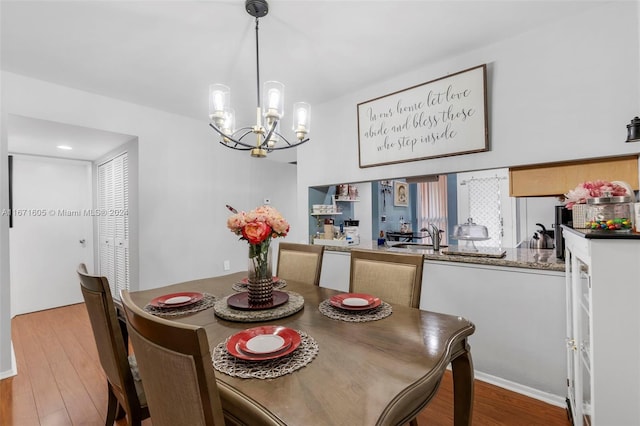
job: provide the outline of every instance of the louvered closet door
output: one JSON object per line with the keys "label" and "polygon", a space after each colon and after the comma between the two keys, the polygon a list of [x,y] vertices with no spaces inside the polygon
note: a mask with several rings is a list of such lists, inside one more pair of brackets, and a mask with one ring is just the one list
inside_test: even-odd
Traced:
{"label": "louvered closet door", "polygon": [[121,289],[129,289],[129,247],[128,184],[128,157],[125,153],[105,163],[98,166],[98,221],[99,243],[99,274],[108,278],[113,297],[119,299]]}

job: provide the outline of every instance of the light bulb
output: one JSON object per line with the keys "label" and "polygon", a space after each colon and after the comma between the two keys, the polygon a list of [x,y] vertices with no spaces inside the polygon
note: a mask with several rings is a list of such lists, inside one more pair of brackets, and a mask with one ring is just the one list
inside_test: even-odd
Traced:
{"label": "light bulb", "polygon": [[227,86],[220,84],[211,84],[209,90],[209,117],[216,122],[219,127],[222,121],[225,109],[228,108],[230,101],[230,90]]}
{"label": "light bulb", "polygon": [[279,105],[280,99],[280,91],[274,88],[273,88],[268,91],[268,108],[271,109],[275,109],[277,110]]}
{"label": "light bulb", "polygon": [[264,110],[263,112],[264,116],[267,120],[267,125],[270,125],[272,120],[278,120],[283,117],[284,85],[276,81],[268,81],[264,83],[263,94],[263,99],[264,101],[263,106]]}
{"label": "light bulb", "polygon": [[298,108],[296,111],[297,118],[298,124],[299,126],[306,127],[307,121],[307,110],[304,108]]}
{"label": "light bulb", "polygon": [[224,94],[220,91],[215,91],[212,96],[213,96],[213,103],[215,111],[222,111],[224,108]]}
{"label": "light bulb", "polygon": [[234,112],[232,109],[225,109],[224,114],[223,131],[228,134],[230,134],[234,132],[235,121]]}
{"label": "light bulb", "polygon": [[303,102],[296,102],[293,107],[294,115],[293,130],[296,134],[299,140],[302,140],[310,130],[310,104]]}

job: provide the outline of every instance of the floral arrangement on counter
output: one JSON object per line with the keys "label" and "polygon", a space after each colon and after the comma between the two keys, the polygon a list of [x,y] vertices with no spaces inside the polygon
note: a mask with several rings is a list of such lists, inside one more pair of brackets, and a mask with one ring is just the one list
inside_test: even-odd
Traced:
{"label": "floral arrangement on counter", "polygon": [[242,211],[234,214],[227,219],[227,227],[234,233],[240,236],[240,240],[246,240],[249,244],[249,259],[257,276],[270,278],[269,251],[271,239],[279,237],[285,237],[289,231],[290,226],[286,219],[274,208],[269,206],[261,206],[247,213]]}
{"label": "floral arrangement on counter", "polygon": [[568,209],[572,209],[575,204],[585,204],[587,198],[602,197],[607,193],[611,196],[623,196],[628,195],[628,190],[623,186],[615,182],[597,180],[584,182],[578,185],[573,189],[564,194],[565,200],[565,205]]}

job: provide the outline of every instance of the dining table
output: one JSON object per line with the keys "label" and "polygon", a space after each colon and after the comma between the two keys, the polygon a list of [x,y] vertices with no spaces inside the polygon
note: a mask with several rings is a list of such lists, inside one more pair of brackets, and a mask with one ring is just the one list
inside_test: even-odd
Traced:
{"label": "dining table", "polygon": [[[342,293],[333,289],[288,280],[282,290],[304,298],[303,307],[291,315],[269,321],[247,322],[225,319],[217,315],[215,307],[184,315],[168,318],[173,321],[204,327],[206,331],[211,352],[232,336],[251,327],[274,325],[287,327],[312,337],[317,345],[317,353],[309,363],[293,372],[274,378],[242,378],[215,371],[223,407],[226,399],[244,397],[261,410],[268,410],[277,425],[402,425],[415,418],[436,393],[447,367],[451,365],[454,395],[454,425],[470,425],[472,417],[474,372],[468,339],[475,331],[474,324],[462,316],[427,311],[396,304],[389,304],[392,313],[384,318],[363,322],[350,322],[333,319],[323,314],[319,308],[322,302]],[[133,302],[142,308],[163,295],[185,292],[199,292],[222,300],[238,291],[232,287],[247,276],[246,271],[226,275],[189,281],[130,293]]]}

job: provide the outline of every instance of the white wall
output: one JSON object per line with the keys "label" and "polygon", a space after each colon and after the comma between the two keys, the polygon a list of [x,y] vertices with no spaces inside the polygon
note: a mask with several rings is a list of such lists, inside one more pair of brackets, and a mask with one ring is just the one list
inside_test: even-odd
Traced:
{"label": "white wall", "polygon": [[[91,216],[81,212],[92,208],[91,163],[84,161],[68,160],[34,156],[14,155],[13,164],[13,207],[16,212],[27,210],[31,212],[14,215],[10,236],[10,267],[12,287],[11,296],[11,316],[81,302],[82,298],[75,271],[79,263],[85,263],[89,269],[93,270],[93,221]],[[87,241],[84,245],[79,240]]]}
{"label": "white wall", "polygon": [[[411,71],[328,103],[314,106],[314,123],[331,123],[314,127],[313,140],[322,143],[310,143],[298,149],[299,214],[306,214],[307,187],[348,182],[359,182],[401,177],[496,168],[527,164],[636,153],[640,152],[640,143],[626,143],[626,125],[638,112],[640,104],[640,50],[637,2],[613,2],[601,7],[591,8],[583,13],[502,42]],[[490,148],[487,152],[360,169],[358,163],[357,104],[361,102],[478,65],[488,63],[488,104]],[[325,152],[340,153],[331,157],[331,165],[317,159],[326,157]]]}
{"label": "white wall", "polygon": [[[11,345],[11,333],[10,320],[11,316],[10,305],[10,279],[9,232],[9,215],[0,215],[0,379],[11,376],[16,372],[15,362]],[[7,128],[8,116],[6,102],[4,96],[0,96],[0,160],[0,205],[0,209],[5,211],[9,208],[8,185],[8,164],[4,161],[7,157]],[[5,89],[4,81],[0,77],[0,95],[4,95]]]}

